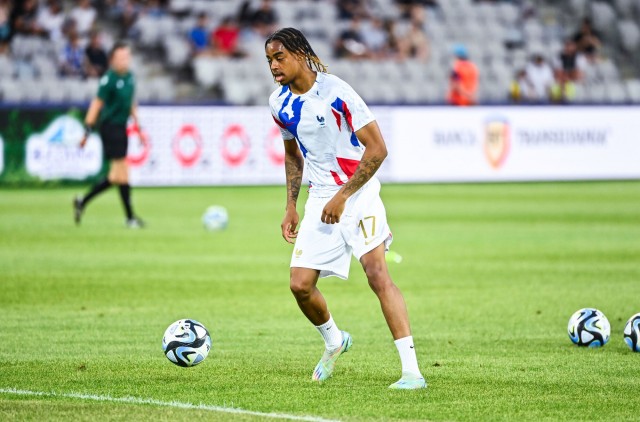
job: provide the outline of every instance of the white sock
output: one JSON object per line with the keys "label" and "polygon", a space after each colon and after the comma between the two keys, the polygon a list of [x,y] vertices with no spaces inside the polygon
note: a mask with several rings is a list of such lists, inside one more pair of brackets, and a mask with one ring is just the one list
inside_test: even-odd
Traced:
{"label": "white sock", "polygon": [[403,375],[410,375],[420,377],[422,377],[421,373],[418,367],[416,355],[412,336],[408,336],[394,341],[399,353],[401,361]]}
{"label": "white sock", "polygon": [[326,350],[333,350],[341,346],[343,339],[342,332],[338,328],[333,319],[331,314],[329,320],[325,323],[319,326],[316,326],[316,328],[323,338],[325,342]]}

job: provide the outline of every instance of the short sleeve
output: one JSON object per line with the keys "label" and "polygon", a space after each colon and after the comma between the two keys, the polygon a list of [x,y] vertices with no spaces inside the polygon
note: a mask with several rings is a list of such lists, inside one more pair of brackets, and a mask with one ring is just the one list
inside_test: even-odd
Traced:
{"label": "short sleeve", "polygon": [[293,134],[287,130],[285,125],[279,120],[278,115],[270,100],[270,109],[274,122],[276,123],[280,130],[283,139],[286,140],[290,140],[295,138]]}
{"label": "short sleeve", "polygon": [[97,95],[100,99],[104,101],[107,99],[109,88],[109,76],[110,75],[106,74],[100,79],[99,84],[99,86]]}
{"label": "short sleeve", "polygon": [[342,111],[348,123],[354,132],[359,130],[376,119],[364,101],[351,86],[345,83],[341,93],[342,98],[338,98],[336,102],[342,101]]}

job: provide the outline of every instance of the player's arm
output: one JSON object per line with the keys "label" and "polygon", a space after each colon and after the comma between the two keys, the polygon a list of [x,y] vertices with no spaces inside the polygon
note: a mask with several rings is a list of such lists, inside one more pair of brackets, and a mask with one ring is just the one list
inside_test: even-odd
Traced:
{"label": "player's arm", "polygon": [[285,215],[281,225],[282,235],[285,240],[290,243],[294,243],[297,236],[297,229],[299,218],[296,207],[302,181],[302,177],[304,165],[304,159],[294,139],[284,139],[285,159],[285,164],[287,196]]}
{"label": "player's arm", "polygon": [[130,115],[136,128],[139,128],[138,109],[137,103],[134,101],[132,104],[130,112]]}
{"label": "player's arm", "polygon": [[366,148],[361,160],[352,176],[326,205],[323,210],[321,220],[325,223],[330,224],[339,223],[347,199],[362,187],[365,183],[371,179],[387,156],[387,149],[378,125],[376,121],[374,120],[355,132],[358,139]]}
{"label": "player's arm", "polygon": [[80,144],[81,148],[85,146],[88,137],[90,133],[97,121],[100,112],[104,104],[103,100],[97,97],[91,101],[91,102],[84,121],[85,125],[85,132]]}

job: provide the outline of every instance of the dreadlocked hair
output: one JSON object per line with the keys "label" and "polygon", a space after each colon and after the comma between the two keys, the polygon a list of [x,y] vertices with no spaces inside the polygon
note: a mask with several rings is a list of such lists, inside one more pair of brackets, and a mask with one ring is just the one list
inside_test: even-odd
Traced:
{"label": "dreadlocked hair", "polygon": [[274,41],[280,41],[287,50],[293,53],[304,57],[309,67],[313,70],[324,73],[327,73],[327,66],[323,64],[315,52],[302,32],[297,29],[290,27],[277,30],[269,36],[265,42],[265,48],[270,43]]}

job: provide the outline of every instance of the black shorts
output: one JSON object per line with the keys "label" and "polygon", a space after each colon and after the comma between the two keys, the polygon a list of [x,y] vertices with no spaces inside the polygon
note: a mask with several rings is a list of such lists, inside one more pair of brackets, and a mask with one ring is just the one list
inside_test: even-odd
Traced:
{"label": "black shorts", "polygon": [[118,124],[113,124],[103,123],[100,128],[100,135],[103,145],[104,157],[110,160],[117,159],[124,159],[127,155],[127,150],[128,142],[126,125]]}

